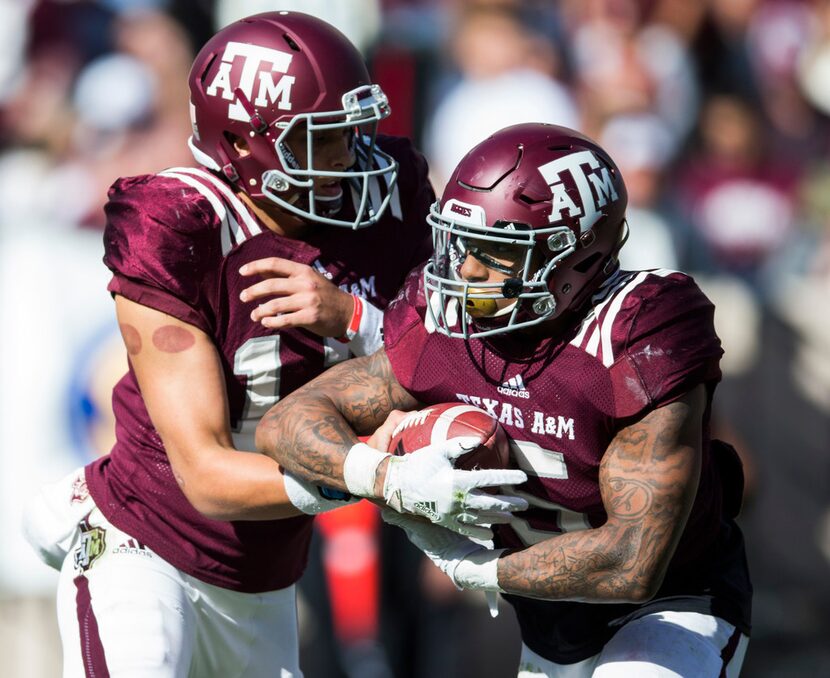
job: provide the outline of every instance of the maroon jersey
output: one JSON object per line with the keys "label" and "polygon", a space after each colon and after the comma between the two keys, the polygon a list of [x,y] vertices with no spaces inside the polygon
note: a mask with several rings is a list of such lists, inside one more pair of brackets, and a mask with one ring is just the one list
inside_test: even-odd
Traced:
{"label": "maroon jersey", "polygon": [[[414,397],[425,404],[458,401],[480,406],[497,418],[511,438],[514,458],[530,479],[517,492],[529,501],[530,509],[515,515],[509,526],[499,526],[497,545],[515,548],[534,544],[561,533],[601,526],[607,519],[599,487],[599,466],[606,449],[619,430],[656,408],[672,402],[699,384],[706,384],[710,398],[720,374],[721,345],[713,327],[713,306],[688,276],[667,270],[615,273],[598,292],[583,317],[563,336],[535,343],[514,333],[489,340],[462,341],[437,333],[427,317],[421,271],[414,271],[385,316],[386,351],[397,379]],[[696,502],[658,598],[686,596],[683,608],[716,613],[743,629],[748,629],[748,580],[734,587],[718,581],[713,553],[730,536],[722,512],[722,486],[709,438],[708,407],[703,428],[703,464]],[[550,660],[571,663],[595,654],[624,617],[644,608],[653,611],[654,601],[645,606],[542,601],[508,595],[516,610],[524,641],[534,651]]]}
{"label": "maroon jersey", "polygon": [[[224,369],[234,442],[240,450],[254,450],[253,437],[258,420],[274,403],[349,354],[347,346],[334,339],[323,339],[306,330],[293,329],[275,333],[250,320],[252,305],[239,302],[239,293],[253,282],[237,273],[244,263],[274,255],[312,266],[339,286],[384,309],[402,283],[407,271],[424,261],[432,248],[425,217],[434,197],[424,160],[405,139],[380,138],[381,148],[396,158],[401,168],[390,206],[378,224],[361,230],[320,226],[304,241],[286,239],[265,228],[221,179],[203,169],[175,168],[153,175],[119,179],[111,188],[106,209],[105,264],[114,272],[109,291],[194,324],[214,339]],[[222,522],[205,518],[190,505],[175,481],[163,444],[150,419],[132,369],[115,387],[113,397],[117,441],[111,453],[86,467],[89,490],[108,521],[140,540],[176,567],[210,584],[245,592],[275,590],[296,582],[305,566],[312,519],[304,516],[286,520]],[[377,180],[372,196],[386,195],[389,187]],[[354,215],[353,205],[344,204],[341,215]]]}

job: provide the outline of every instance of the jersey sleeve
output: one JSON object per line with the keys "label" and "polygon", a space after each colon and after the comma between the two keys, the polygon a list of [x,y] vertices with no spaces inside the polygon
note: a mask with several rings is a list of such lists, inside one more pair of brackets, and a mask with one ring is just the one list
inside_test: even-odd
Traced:
{"label": "jersey sleeve", "polygon": [[620,311],[619,326],[615,329],[618,358],[611,368],[617,417],[639,417],[647,411],[670,403],[700,384],[718,382],[721,376],[719,362],[723,352],[713,324],[714,306],[690,277],[679,273],[672,273],[665,277],[649,276],[630,304]]}
{"label": "jersey sleeve", "polygon": [[425,338],[426,331],[423,319],[425,307],[423,291],[423,267],[418,267],[410,272],[396,297],[391,301],[384,314],[384,346],[393,371],[400,385],[410,391],[414,381],[415,371],[426,343]]}
{"label": "jersey sleeve", "polygon": [[114,274],[107,288],[110,292],[176,317],[207,332],[211,331],[213,319],[208,299],[210,282],[221,261],[220,246],[211,210],[202,196],[176,180],[152,175],[118,180],[110,189],[105,210],[106,219],[104,263]]}

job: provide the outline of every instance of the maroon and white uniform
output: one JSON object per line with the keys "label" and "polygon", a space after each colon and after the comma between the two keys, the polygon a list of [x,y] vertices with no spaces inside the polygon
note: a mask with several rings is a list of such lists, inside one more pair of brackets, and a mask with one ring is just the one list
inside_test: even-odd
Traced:
{"label": "maroon and white uniform", "polygon": [[[214,338],[224,368],[234,441],[240,449],[254,450],[253,437],[257,421],[277,401],[348,355],[348,347],[335,339],[323,339],[306,330],[292,329],[275,333],[250,320],[251,305],[239,302],[239,293],[252,283],[237,273],[244,263],[274,255],[312,266],[336,284],[383,309],[402,284],[406,272],[426,259],[431,247],[425,216],[433,197],[424,160],[405,139],[383,137],[378,144],[400,164],[398,183],[389,208],[377,225],[358,230],[321,226],[303,241],[284,238],[265,228],[220,179],[204,169],[176,168],[153,175],[119,179],[112,187],[106,209],[105,264],[114,272],[109,291],[188,322]],[[135,375],[131,369],[115,387],[113,396],[117,441],[111,453],[86,467],[86,480],[96,505],[111,524],[140,541],[178,569],[209,584],[241,592],[261,592],[284,588],[298,580],[306,563],[312,520],[305,516],[285,520],[224,522],[207,519],[191,506],[176,483],[163,444],[150,419],[140,393]],[[347,217],[354,207],[345,203],[341,213]]]}
{"label": "maroon and white uniform", "polygon": [[[497,531],[496,545],[510,548],[534,544],[563,532],[601,526],[606,520],[598,481],[601,458],[617,432],[650,411],[671,402],[701,383],[706,385],[710,398],[720,375],[721,344],[713,329],[713,306],[690,277],[674,271],[655,270],[638,272],[617,272],[602,285],[582,318],[566,335],[535,343],[515,333],[487,341],[480,339],[461,341],[435,331],[427,318],[422,272],[415,270],[385,315],[385,349],[400,384],[423,404],[458,401],[484,408],[497,418],[513,441],[514,455],[530,479],[517,490],[530,501],[530,508]],[[698,496],[658,596],[645,605],[546,601],[507,595],[518,616],[525,645],[538,655],[556,663],[573,663],[595,655],[623,623],[658,610],[691,611],[717,615],[748,634],[751,590],[743,554],[742,538],[728,511],[734,501],[720,472],[729,453],[722,442],[710,440],[708,410],[703,429],[703,457]]]}

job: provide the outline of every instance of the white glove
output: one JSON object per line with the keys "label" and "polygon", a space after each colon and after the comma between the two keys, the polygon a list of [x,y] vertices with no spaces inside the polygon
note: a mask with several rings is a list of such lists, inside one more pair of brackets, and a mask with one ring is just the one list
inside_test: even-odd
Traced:
{"label": "white glove", "polygon": [[526,499],[511,496],[491,494],[478,488],[520,484],[527,480],[526,474],[521,470],[499,469],[461,470],[454,468],[453,461],[476,448],[480,441],[471,437],[460,437],[430,445],[403,456],[394,456],[390,459],[383,490],[384,498],[389,506],[397,511],[420,515],[457,533],[482,539],[491,539],[493,535],[488,525],[509,522],[512,512],[525,510],[528,506]]}
{"label": "white glove", "polygon": [[490,550],[478,542],[445,529],[437,525],[430,524],[416,517],[384,509],[381,513],[383,520],[389,524],[401,527],[406,533],[410,541],[426,555],[443,572],[448,576],[459,589],[492,591],[497,592],[502,591],[498,583],[497,563],[505,549]]}
{"label": "white glove", "polygon": [[314,515],[355,503],[362,498],[347,493],[331,490],[314,485],[293,475],[288,472],[284,472],[284,485],[287,497],[292,504],[305,514]]}

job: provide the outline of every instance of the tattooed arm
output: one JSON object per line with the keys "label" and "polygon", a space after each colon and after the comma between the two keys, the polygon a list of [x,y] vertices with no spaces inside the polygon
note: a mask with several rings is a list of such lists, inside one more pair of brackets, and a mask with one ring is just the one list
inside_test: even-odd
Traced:
{"label": "tattooed arm", "polygon": [[599,481],[608,521],[599,528],[564,534],[502,557],[498,563],[498,584],[505,591],[531,597],[599,602],[642,602],[655,596],[686,524],[697,491],[701,462],[701,422],[706,403],[705,387],[699,386],[679,400],[655,410],[617,434],[605,454],[600,467]]}
{"label": "tattooed arm", "polygon": [[[349,360],[333,367],[277,403],[262,419],[257,429],[256,444],[258,449],[277,461],[285,468],[308,482],[342,490],[347,489],[343,480],[343,465],[346,454],[358,440],[357,436],[370,434],[380,427],[393,410],[412,410],[418,405],[417,401],[401,387],[393,373],[386,352],[382,349],[370,356]],[[378,485],[383,475],[384,467],[378,469]],[[376,496],[382,495],[378,486]]]}
{"label": "tattooed arm", "polygon": [[524,472],[514,469],[488,469],[466,470],[454,468],[453,460],[475,448],[477,441],[461,438],[437,442],[402,456],[396,457],[369,445],[359,443],[357,435],[372,433],[392,412],[414,409],[419,403],[396,381],[386,352],[382,349],[371,356],[349,360],[325,372],[275,405],[259,423],[256,439],[257,448],[277,461],[294,476],[314,485],[344,490],[352,496],[382,499],[397,512],[426,516],[433,522],[460,534],[486,539],[492,538],[491,523],[507,521],[510,511],[525,510],[528,502],[519,498],[486,492],[482,489],[521,483],[527,479]]}

